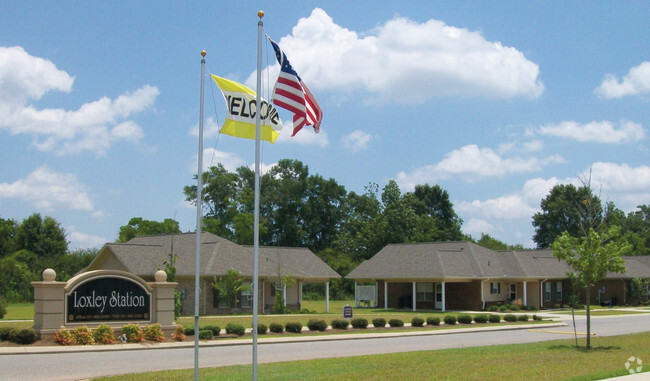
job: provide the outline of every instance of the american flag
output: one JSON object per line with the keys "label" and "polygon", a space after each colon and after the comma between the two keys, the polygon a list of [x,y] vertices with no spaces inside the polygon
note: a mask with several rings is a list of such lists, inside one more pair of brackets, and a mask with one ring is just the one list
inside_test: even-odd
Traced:
{"label": "american flag", "polygon": [[272,100],[275,105],[286,109],[294,113],[293,120],[293,136],[306,125],[312,125],[317,134],[320,130],[320,126],[323,114],[319,105],[311,92],[295,71],[286,56],[277,44],[267,36],[275,51],[276,57],[281,67],[281,70],[273,91]]}

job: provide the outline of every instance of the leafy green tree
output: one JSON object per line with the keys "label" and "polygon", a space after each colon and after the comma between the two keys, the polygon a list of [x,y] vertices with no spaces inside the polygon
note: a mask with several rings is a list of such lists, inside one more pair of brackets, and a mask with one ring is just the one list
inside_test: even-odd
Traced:
{"label": "leafy green tree", "polygon": [[438,185],[432,186],[428,184],[423,185],[416,185],[413,194],[413,198],[410,199],[415,212],[420,219],[419,226],[431,226],[428,230],[418,242],[443,241],[455,241],[463,239],[461,229],[462,221],[456,214],[451,203],[448,192]]}
{"label": "leafy green tree", "polygon": [[15,237],[18,225],[16,221],[12,219],[4,219],[0,218],[0,259],[14,252],[15,250]]}
{"label": "leafy green tree", "polygon": [[483,232],[480,239],[476,243],[481,246],[493,250],[522,250],[526,249],[521,245],[519,244],[513,245],[509,245]]}
{"label": "leafy green tree", "polygon": [[147,236],[165,234],[174,234],[181,233],[178,222],[168,218],[161,222],[149,220],[145,220],[140,217],[134,217],[129,220],[128,224],[120,227],[119,234],[117,242],[123,243],[128,241],[137,236]]}
{"label": "leafy green tree", "polygon": [[635,211],[628,213],[627,217],[622,224],[623,231],[622,229],[624,239],[632,245],[633,249],[632,253],[635,255],[650,255],[650,205],[639,205]]}
{"label": "leafy green tree", "polygon": [[577,188],[573,185],[566,185],[562,184],[554,186],[551,191],[541,202],[541,212],[536,213],[533,217],[533,225],[535,229],[535,234],[533,238],[539,248],[547,248],[566,230],[572,237],[583,236],[589,231],[583,226],[597,226],[602,222],[603,214],[603,209],[599,198],[593,194],[591,188],[586,185]]}
{"label": "leafy green tree", "polygon": [[633,278],[630,283],[628,294],[631,300],[633,300],[639,303],[644,300],[648,300],[648,284],[649,284],[648,280],[637,278]]}
{"label": "leafy green tree", "polygon": [[560,260],[564,260],[573,270],[571,276],[580,287],[584,288],[586,296],[587,326],[587,340],[586,349],[590,348],[591,327],[590,322],[590,301],[591,289],[596,282],[604,278],[608,272],[614,272],[621,273],[625,271],[625,263],[621,256],[625,254],[631,249],[630,245],[620,239],[620,227],[612,226],[602,234],[590,227],[586,235],[582,237],[571,236],[566,230],[552,245],[553,255]]}
{"label": "leafy green tree", "polygon": [[95,248],[87,248],[85,249],[77,249],[71,252],[66,253],[65,255],[61,257],[56,267],[57,277],[60,281],[66,281],[84,269],[89,265],[99,252],[99,249]]}
{"label": "leafy green tree", "polygon": [[237,297],[242,291],[246,291],[250,289],[250,286],[243,284],[244,279],[239,272],[233,269],[229,269],[223,276],[214,276],[212,284],[213,289],[217,293],[219,300],[224,300],[229,302],[233,308],[239,301]]}
{"label": "leafy green tree", "polygon": [[68,246],[65,235],[65,231],[55,219],[48,216],[42,218],[40,214],[36,213],[23,220],[16,230],[15,245],[15,250],[26,250],[34,254],[37,259],[33,266],[43,268],[33,268],[41,272],[44,268],[53,267],[57,260],[66,253]]}

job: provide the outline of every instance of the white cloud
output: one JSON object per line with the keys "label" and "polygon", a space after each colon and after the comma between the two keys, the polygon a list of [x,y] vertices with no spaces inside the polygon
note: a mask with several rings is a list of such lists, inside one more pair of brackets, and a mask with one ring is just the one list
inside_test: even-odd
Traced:
{"label": "white cloud", "polygon": [[564,121],[557,124],[551,124],[538,128],[539,134],[571,139],[581,142],[612,143],[626,143],[639,141],[645,139],[645,131],[641,124],[628,121],[620,121],[617,127],[610,121],[593,122],[585,124],[581,124],[574,121]]}
{"label": "white cloud", "polygon": [[637,66],[631,68],[628,73],[620,81],[614,74],[607,74],[599,87],[595,89],[595,93],[601,97],[606,98],[619,98],[624,96],[650,93],[650,61],[646,61]]}
{"label": "white cloud", "polygon": [[[4,128],[14,135],[27,134],[32,136],[34,146],[41,151],[52,152],[62,155],[72,155],[88,150],[102,156],[110,147],[117,140],[137,141],[143,138],[142,129],[133,121],[125,119],[138,112],[151,108],[160,91],[155,86],[145,85],[133,92],[127,92],[112,100],[107,97],[103,97],[97,101],[86,103],[76,110],[52,109],[38,109],[28,102],[39,99],[48,91],[70,92],[74,79],[65,72],[57,69],[52,62],[28,54],[21,47],[7,48],[0,47],[0,128]],[[1,95],[11,93],[11,97]]]}
{"label": "white cloud", "polygon": [[618,192],[648,192],[650,189],[650,166],[631,167],[626,163],[621,164],[601,162],[596,162],[591,167],[591,175],[592,187],[602,185],[603,190],[608,190]]}
{"label": "white cloud", "polygon": [[76,226],[71,226],[65,229],[68,233],[66,238],[69,240],[71,249],[101,248],[105,244],[109,242],[106,238],[87,234],[76,231]]}
{"label": "white cloud", "polygon": [[464,223],[462,229],[463,233],[475,236],[478,239],[482,233],[489,234],[493,234],[501,229],[496,228],[495,226],[484,220],[473,218],[471,218],[468,222]]}
{"label": "white cloud", "polygon": [[[234,153],[217,150],[213,148],[208,148],[203,150],[203,170],[206,171],[211,166],[215,166],[220,162],[228,172],[234,172],[239,166],[245,165],[245,161],[238,155]],[[196,174],[198,166],[196,154],[192,166],[191,164],[190,172]]]}
{"label": "white cloud", "polygon": [[460,211],[466,213],[476,216],[480,216],[502,220],[529,218],[535,212],[535,208],[531,207],[520,194],[512,194],[503,196],[493,199],[489,199],[485,201],[475,200],[471,202],[461,202],[456,204],[456,208]]}
{"label": "white cloud", "polygon": [[408,173],[400,172],[397,176],[397,181],[401,189],[409,190],[414,189],[415,185],[426,183],[434,183],[443,178],[448,178],[452,176],[459,176],[467,181],[472,182],[488,177],[501,177],[513,173],[533,172],[539,170],[544,166],[551,163],[563,162],[562,158],[556,154],[540,160],[536,157],[503,157],[490,148],[480,148],[476,145],[472,144],[464,146],[445,155],[445,158],[438,163],[417,168]]}
{"label": "white cloud", "polygon": [[480,33],[447,25],[443,21],[431,20],[421,23],[404,18],[396,17],[368,32],[358,33],[338,25],[333,20],[323,9],[315,8],[309,17],[300,19],[290,35],[281,38],[278,42],[296,70],[312,90],[334,90],[338,93],[361,89],[366,90],[383,98],[401,102],[420,103],[433,96],[460,95],[477,96],[489,98],[507,98],[521,96],[536,98],[543,93],[544,87],[539,78],[539,66],[524,57],[523,53],[512,47],[505,46],[500,42],[487,41]]}
{"label": "white cloud", "polygon": [[323,129],[322,125],[319,133],[315,133],[311,126],[304,126],[295,136],[291,136],[293,129],[292,120],[287,121],[283,121],[283,126],[282,131],[276,141],[276,143],[295,143],[301,145],[317,145],[323,148],[330,144],[327,132]]}
{"label": "white cloud", "polygon": [[366,149],[369,143],[372,138],[372,135],[364,131],[359,130],[355,130],[342,138],[342,142],[344,147],[351,151],[352,153],[356,153]]}
{"label": "white cloud", "polygon": [[67,209],[87,211],[94,211],[94,205],[88,193],[86,186],[78,180],[76,175],[57,172],[44,165],[35,170],[25,178],[18,180],[13,183],[0,183],[0,199],[11,199],[22,200],[30,202],[37,207],[50,211],[57,209]]}

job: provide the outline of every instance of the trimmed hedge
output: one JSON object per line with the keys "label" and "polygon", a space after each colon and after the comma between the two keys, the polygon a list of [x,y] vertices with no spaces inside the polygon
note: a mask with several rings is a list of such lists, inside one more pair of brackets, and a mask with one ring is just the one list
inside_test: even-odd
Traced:
{"label": "trimmed hedge", "polygon": [[517,321],[527,322],[529,320],[529,316],[526,314],[522,314],[524,315],[520,315],[517,317]]}
{"label": "trimmed hedge", "polygon": [[287,332],[296,333],[301,333],[302,331],[303,326],[302,325],[300,322],[287,322],[285,325],[285,329]]}
{"label": "trimmed hedge", "polygon": [[207,325],[199,328],[201,329],[199,330],[205,330],[207,329],[212,331],[213,332],[213,336],[219,336],[221,329],[219,326],[213,325]]}
{"label": "trimmed hedge", "polygon": [[472,319],[471,315],[465,314],[459,314],[457,318],[458,323],[463,324],[470,324],[472,323]]}
{"label": "trimmed hedge", "polygon": [[499,306],[497,305],[490,305],[489,307],[488,305],[487,311],[494,312],[498,311],[499,310]]}
{"label": "trimmed hedge", "polygon": [[498,315],[490,315],[488,320],[489,320],[490,323],[500,323],[501,321],[501,317]]}
{"label": "trimmed hedge", "polygon": [[258,323],[257,329],[257,333],[262,335],[267,333],[268,329],[268,327],[264,324]]}
{"label": "trimmed hedge", "polygon": [[208,329],[200,329],[199,334],[199,339],[204,340],[209,340],[213,339],[213,334],[212,330]]}
{"label": "trimmed hedge", "polygon": [[185,340],[184,327],[181,325],[177,325],[175,329],[175,331],[172,335],[172,339],[176,341],[183,341]]}
{"label": "trimmed hedge", "polygon": [[436,326],[440,325],[440,323],[441,321],[439,317],[427,317],[426,320],[426,324],[428,325],[432,325]]}
{"label": "trimmed hedge", "polygon": [[11,341],[11,339],[15,334],[16,332],[14,328],[10,327],[0,327],[0,341]]}
{"label": "trimmed hedge", "polygon": [[474,322],[477,323],[487,323],[488,319],[488,316],[484,314],[480,314],[473,317]]}
{"label": "trimmed hedge", "polygon": [[507,322],[515,322],[517,321],[517,317],[515,315],[511,314],[507,314],[502,318]]}
{"label": "trimmed hedge", "polygon": [[452,315],[446,315],[443,320],[446,326],[447,325],[455,325],[457,321],[456,317]]}
{"label": "trimmed hedge", "polygon": [[310,319],[307,324],[309,330],[312,331],[321,331],[321,332],[326,330],[328,325],[327,324],[325,320],[315,319]]}
{"label": "trimmed hedge", "polygon": [[15,335],[12,339],[12,341],[18,344],[31,344],[35,342],[38,338],[38,335],[35,330],[31,329],[22,329],[24,330],[17,331]]}
{"label": "trimmed hedge", "polygon": [[350,323],[353,328],[360,329],[366,329],[368,326],[368,320],[363,318],[353,318]]}
{"label": "trimmed hedge", "polygon": [[390,327],[402,327],[404,326],[404,322],[400,319],[390,319],[388,323]]}
{"label": "trimmed hedge", "polygon": [[384,328],[386,325],[386,320],[383,318],[376,318],[372,320],[372,323],[375,328]]}
{"label": "trimmed hedge", "polygon": [[157,323],[146,326],[144,329],[144,336],[146,340],[159,342],[163,342],[165,338],[160,324]]}
{"label": "trimmed hedge", "polygon": [[344,330],[348,328],[348,321],[343,319],[334,319],[333,321],[332,319],[331,325],[333,329],[340,329]]}
{"label": "trimmed hedge", "polygon": [[126,342],[131,343],[139,343],[144,341],[144,333],[142,329],[138,326],[134,324],[129,324],[122,326],[121,331],[126,337]]}
{"label": "trimmed hedge", "polygon": [[225,329],[227,334],[234,334],[238,336],[243,336],[245,333],[245,329],[243,325],[239,324],[232,323],[228,323]]}
{"label": "trimmed hedge", "polygon": [[75,328],[72,332],[73,342],[78,345],[91,345],[95,343],[91,330],[85,326]]}
{"label": "trimmed hedge", "polygon": [[276,323],[271,323],[269,326],[269,330],[274,333],[280,333],[284,332],[284,327],[282,324]]}
{"label": "trimmed hedge", "polygon": [[425,322],[423,318],[418,317],[414,317],[411,321],[411,325],[414,327],[423,327]]}
{"label": "trimmed hedge", "polygon": [[184,327],[184,335],[189,336],[194,336],[195,332],[193,325],[192,327]]}
{"label": "trimmed hedge", "polygon": [[95,343],[102,344],[112,344],[116,342],[115,338],[114,333],[111,327],[106,324],[100,324],[94,331],[93,329],[92,335]]}

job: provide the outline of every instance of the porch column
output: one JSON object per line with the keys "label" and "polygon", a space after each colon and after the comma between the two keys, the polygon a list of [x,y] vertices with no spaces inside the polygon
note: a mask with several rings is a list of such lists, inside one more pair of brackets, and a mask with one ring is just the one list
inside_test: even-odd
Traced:
{"label": "porch column", "polygon": [[388,308],[388,282],[384,280],[384,309],[387,310]]}
{"label": "porch column", "polygon": [[283,291],[284,307],[288,306],[287,305],[287,297],[286,288],[286,284],[283,283]]}
{"label": "porch column", "polygon": [[355,280],[354,290],[355,298],[355,307],[359,307],[358,298],[358,284]]}
{"label": "porch column", "polygon": [[445,288],[445,283],[444,281],[441,283],[442,287],[441,291],[442,293],[442,312],[445,312],[446,308]]}
{"label": "porch column", "polygon": [[[262,306],[258,306],[258,312],[260,312],[259,309],[261,307],[261,312],[264,313],[265,305],[265,281],[260,281],[258,278],[258,282],[261,283],[261,288],[258,285],[258,289],[261,289],[261,305]],[[259,295],[254,296],[259,298]]]}
{"label": "porch column", "polygon": [[301,281],[299,281],[299,286],[298,288],[299,296],[298,300],[299,298],[300,309],[302,309],[302,300],[303,282]]}
{"label": "porch column", "polygon": [[329,289],[330,281],[326,282],[326,312],[329,313]]}
{"label": "porch column", "polygon": [[412,311],[416,312],[416,282],[412,282]]}
{"label": "porch column", "polygon": [[527,300],[527,282],[525,281],[523,281],[523,303],[526,307],[528,305]]}

